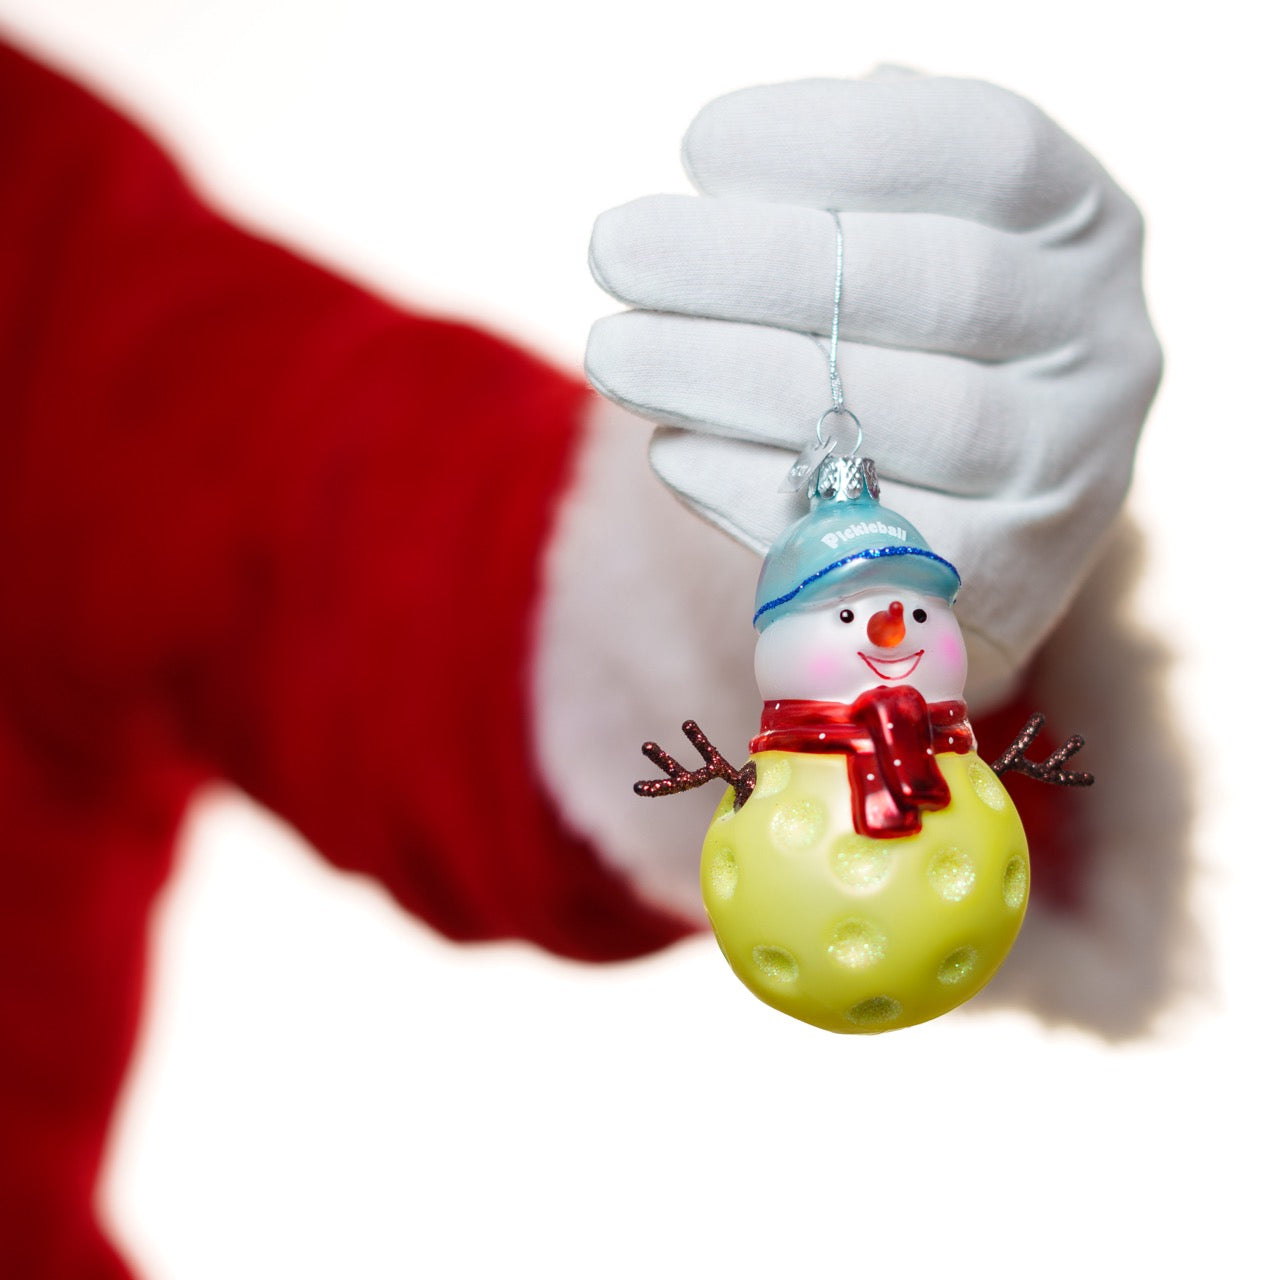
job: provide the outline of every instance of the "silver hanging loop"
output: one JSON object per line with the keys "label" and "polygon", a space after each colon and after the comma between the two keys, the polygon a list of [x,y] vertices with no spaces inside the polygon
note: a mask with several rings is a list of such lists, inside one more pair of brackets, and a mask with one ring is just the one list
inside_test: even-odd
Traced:
{"label": "silver hanging loop", "polygon": [[815,428],[816,437],[821,442],[824,438],[824,424],[828,418],[834,415],[848,419],[856,429],[856,436],[852,443],[847,445],[840,437],[842,433],[847,434],[847,429],[843,423],[838,423],[832,431],[829,438],[833,445],[838,445],[842,453],[856,454],[860,448],[863,440],[863,430],[860,421],[854,413],[846,407],[842,405],[829,408],[818,419]]}

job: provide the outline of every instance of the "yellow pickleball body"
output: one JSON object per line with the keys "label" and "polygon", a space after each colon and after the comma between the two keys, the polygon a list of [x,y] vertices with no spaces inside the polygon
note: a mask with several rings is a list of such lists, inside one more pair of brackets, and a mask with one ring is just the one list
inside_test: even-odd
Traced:
{"label": "yellow pickleball body", "polygon": [[764,1002],[797,1018],[836,1032],[868,1033],[904,1027],[936,1017],[968,999],[990,979],[1015,941],[1026,909],[1029,881],[1028,843],[1014,806],[998,777],[976,754],[944,754],[936,758],[952,794],[944,810],[925,813],[919,834],[895,839],[864,838],[853,827],[845,756],[772,751],[754,755],[758,783],[748,802],[735,814],[730,790],[716,812],[704,843],[701,874],[704,901],[719,944],[738,977]]}

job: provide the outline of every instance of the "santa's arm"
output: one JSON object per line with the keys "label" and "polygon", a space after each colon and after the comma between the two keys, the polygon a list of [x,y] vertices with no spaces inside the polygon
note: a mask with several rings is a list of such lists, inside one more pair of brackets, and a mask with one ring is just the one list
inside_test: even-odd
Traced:
{"label": "santa's arm", "polygon": [[473,328],[413,316],[212,215],[147,138],[93,99],[11,51],[2,54],[0,147],[8,183],[0,217],[0,378],[5,559],[0,574],[11,684],[34,731],[75,740],[93,760],[128,749],[121,736],[144,705],[165,748],[235,782],[285,818],[339,866],[375,875],[409,908],[454,938],[524,937],[563,954],[604,960],[642,953],[677,937],[688,926],[640,900],[564,823],[532,766],[529,679],[545,552],[573,467],[589,393],[536,358]]}

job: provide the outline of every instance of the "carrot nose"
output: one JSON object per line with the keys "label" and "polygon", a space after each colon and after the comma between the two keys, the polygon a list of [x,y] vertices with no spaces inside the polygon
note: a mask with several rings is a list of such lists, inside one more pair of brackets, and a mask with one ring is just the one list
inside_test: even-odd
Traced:
{"label": "carrot nose", "polygon": [[872,616],[867,625],[867,635],[872,644],[882,648],[892,648],[901,643],[905,636],[905,625],[903,619],[903,605],[897,601],[893,601],[887,611],[879,611]]}

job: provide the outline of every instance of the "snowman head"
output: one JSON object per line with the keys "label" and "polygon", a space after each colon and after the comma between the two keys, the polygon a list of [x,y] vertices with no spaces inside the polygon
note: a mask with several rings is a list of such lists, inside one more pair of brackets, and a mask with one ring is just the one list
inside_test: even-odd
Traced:
{"label": "snowman head", "polygon": [[849,702],[877,685],[914,687],[929,701],[961,699],[967,664],[963,641],[951,608],[961,581],[954,567],[931,549],[910,521],[880,504],[874,463],[856,458],[839,460],[841,481],[826,493],[811,489],[812,510],[785,531],[766,556],[757,589],[754,623],[761,634],[756,653],[756,674],[763,698]]}
{"label": "snowman head", "polygon": [[765,628],[756,645],[755,673],[763,700],[802,699],[850,703],[864,692],[879,686],[913,686],[929,703],[962,699],[967,665],[964,641],[949,603],[939,596],[889,585],[872,585],[863,590],[791,611]]}

